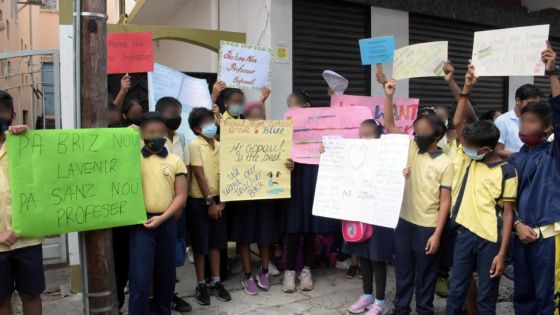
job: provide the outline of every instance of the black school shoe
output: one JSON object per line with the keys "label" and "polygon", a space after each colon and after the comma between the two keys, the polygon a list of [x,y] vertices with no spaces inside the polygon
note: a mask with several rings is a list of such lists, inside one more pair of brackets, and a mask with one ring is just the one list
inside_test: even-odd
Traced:
{"label": "black school shoe", "polygon": [[210,292],[209,287],[205,284],[199,284],[196,288],[196,300],[198,304],[203,305],[205,306],[210,305]]}
{"label": "black school shoe", "polygon": [[348,279],[352,279],[358,276],[360,271],[359,266],[350,266],[346,274],[346,276]]}
{"label": "black school shoe", "polygon": [[174,311],[182,313],[191,312],[192,310],[192,306],[187,302],[179,297],[175,294],[173,297],[171,307]]}
{"label": "black school shoe", "polygon": [[227,302],[231,300],[231,296],[227,290],[224,287],[221,282],[217,282],[217,283],[211,285],[210,290],[212,295],[213,295],[219,300],[223,302]]}

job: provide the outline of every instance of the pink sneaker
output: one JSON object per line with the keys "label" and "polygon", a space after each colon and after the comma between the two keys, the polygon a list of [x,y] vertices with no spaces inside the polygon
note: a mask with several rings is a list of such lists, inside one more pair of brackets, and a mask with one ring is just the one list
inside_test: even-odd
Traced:
{"label": "pink sneaker", "polygon": [[365,315],[383,315],[386,309],[386,307],[385,305],[381,305],[374,303],[372,307],[370,308],[368,313]]}
{"label": "pink sneaker", "polygon": [[363,295],[353,304],[352,305],[348,310],[350,313],[355,314],[360,314],[366,311],[368,307],[374,304],[374,298],[372,297],[367,297]]}

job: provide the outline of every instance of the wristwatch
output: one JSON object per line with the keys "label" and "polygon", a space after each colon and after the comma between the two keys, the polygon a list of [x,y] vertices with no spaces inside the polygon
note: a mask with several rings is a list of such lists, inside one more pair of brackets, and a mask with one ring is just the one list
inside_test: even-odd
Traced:
{"label": "wristwatch", "polygon": [[558,75],[560,72],[560,65],[555,65],[553,70],[547,70],[545,71],[545,75],[550,76],[554,75]]}
{"label": "wristwatch", "polygon": [[213,205],[215,203],[214,198],[213,196],[208,196],[205,198],[205,202],[207,206]]}
{"label": "wristwatch", "polygon": [[513,224],[513,228],[515,229],[518,224],[522,222],[518,219],[516,220],[515,220]]}

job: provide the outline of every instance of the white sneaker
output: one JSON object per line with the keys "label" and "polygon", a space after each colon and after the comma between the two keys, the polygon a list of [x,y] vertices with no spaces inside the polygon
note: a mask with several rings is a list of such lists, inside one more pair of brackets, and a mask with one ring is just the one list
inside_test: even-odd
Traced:
{"label": "white sneaker", "polygon": [[311,272],[309,268],[303,268],[299,277],[300,283],[300,290],[305,291],[309,291],[313,290],[314,285],[313,283],[312,276]]}
{"label": "white sneaker", "polygon": [[187,259],[189,263],[194,264],[194,254],[191,247],[189,245],[187,248]]}
{"label": "white sneaker", "polygon": [[278,276],[280,275],[280,271],[277,268],[274,263],[270,262],[268,268],[268,275],[273,276]]}
{"label": "white sneaker", "polygon": [[282,291],[286,293],[294,293],[296,289],[295,286],[295,278],[296,274],[295,271],[285,271],[284,276],[282,288]]}

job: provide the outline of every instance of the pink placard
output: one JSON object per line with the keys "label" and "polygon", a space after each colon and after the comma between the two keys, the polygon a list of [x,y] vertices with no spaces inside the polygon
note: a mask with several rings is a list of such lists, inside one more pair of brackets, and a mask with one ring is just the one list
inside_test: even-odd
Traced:
{"label": "pink placard", "polygon": [[[353,95],[333,95],[331,98],[331,107],[335,108],[339,107],[356,106],[365,106],[369,108],[373,114],[375,119],[382,123],[384,122],[384,115],[383,111],[384,97],[355,96]],[[404,132],[411,135],[413,132],[413,123],[417,116],[419,104],[419,99],[394,99],[393,109],[396,125]]]}
{"label": "pink placard", "polygon": [[107,33],[107,74],[126,73],[152,72],[154,67],[154,61],[152,37],[152,32],[131,32],[127,33]]}
{"label": "pink placard", "polygon": [[320,147],[323,136],[332,136],[337,135],[346,138],[358,138],[359,134],[359,126],[364,120],[373,118],[372,112],[368,108],[359,106],[348,108],[334,108],[330,107],[316,108],[305,108],[291,109],[286,113],[285,118],[293,120],[293,135],[292,158],[295,162],[307,164],[319,164],[320,156]]}

